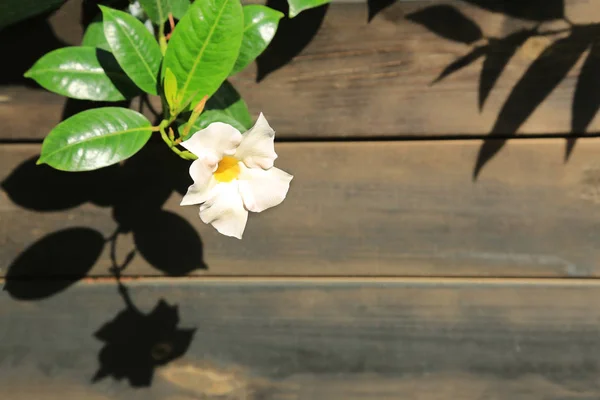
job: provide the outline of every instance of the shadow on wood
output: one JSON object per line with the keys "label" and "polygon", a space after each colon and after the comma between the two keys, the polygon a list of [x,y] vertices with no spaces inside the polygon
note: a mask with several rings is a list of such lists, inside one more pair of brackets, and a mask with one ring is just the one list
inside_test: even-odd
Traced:
{"label": "shadow on wood", "polygon": [[[503,147],[507,139],[516,136],[520,128],[540,105],[565,78],[587,51],[591,48],[578,79],[573,98],[571,132],[565,151],[565,162],[569,159],[575,145],[576,138],[584,134],[600,107],[600,80],[594,72],[600,64],[600,23],[585,25],[574,24],[564,18],[564,0],[554,0],[549,2],[536,0],[518,1],[507,1],[463,0],[492,12],[501,12],[508,16],[531,21],[531,28],[522,29],[499,38],[485,36],[479,25],[451,5],[434,5],[408,15],[406,19],[420,24],[445,39],[471,46],[471,50],[446,67],[432,83],[437,83],[454,73],[482,58],[483,62],[479,83],[479,107],[481,111],[500,76],[516,53],[529,39],[546,36],[551,42],[532,63],[515,85],[503,105],[491,130],[489,140],[484,141],[473,169],[473,180],[477,179],[483,168]],[[559,28],[544,26],[545,21],[563,22]]]}
{"label": "shadow on wood", "polygon": [[91,382],[96,382],[110,376],[116,380],[127,379],[131,387],[149,387],[152,383],[155,368],[166,364],[182,356],[188,350],[196,329],[178,329],[179,317],[178,307],[169,305],[164,299],[160,300],[150,313],[146,314],[140,311],[133,302],[128,289],[120,280],[120,267],[112,269],[117,279],[119,292],[127,307],[118,313],[114,319],[104,324],[94,335],[99,340],[104,342],[104,346],[100,351],[98,358],[100,366]]}
{"label": "shadow on wood", "polygon": [[267,6],[283,13],[286,16],[280,20],[276,34],[272,41],[262,54],[256,60],[258,68],[256,82],[262,81],[266,76],[287,64],[307,46],[319,30],[324,19],[328,8],[328,4],[307,10],[292,19],[288,18],[288,6],[286,0],[268,0],[266,3]]}
{"label": "shadow on wood", "polygon": [[[61,292],[80,279],[84,278],[91,269],[98,259],[104,246],[105,241],[101,234],[93,229],[80,227],[67,229],[53,233],[44,237],[23,252],[13,263],[9,268],[6,278],[6,283],[3,289],[13,298],[21,300],[40,300]],[[28,284],[31,279],[43,279],[45,284],[36,286]]]}
{"label": "shadow on wood", "polygon": [[564,18],[564,11],[565,9],[564,0],[461,0],[467,3],[480,7],[493,12],[500,12],[512,17],[540,22]]}
{"label": "shadow on wood", "polygon": [[32,87],[40,87],[34,81],[23,77],[23,75],[40,57],[53,50],[67,46],[66,43],[57,38],[48,21],[47,20],[49,13],[45,13],[8,27],[0,32],[0,53],[5,55],[11,58],[5,60],[2,64],[0,78],[0,85],[26,85]]}
{"label": "shadow on wood", "polygon": [[82,100],[70,98],[66,98],[61,117],[61,122],[83,111],[92,109],[96,108],[107,107],[121,107],[130,108],[132,101],[127,100],[116,102],[106,102],[96,101]]}
{"label": "shadow on wood", "polygon": [[[174,192],[184,193],[191,181],[187,172],[189,164],[169,152],[162,143],[153,142],[123,164],[84,173],[60,172],[45,165],[35,166],[36,157],[27,160],[18,167],[2,182],[1,186],[13,202],[27,209],[45,212],[71,209],[87,202],[112,209],[113,218],[118,225],[116,234],[132,232],[137,250],[145,260],[165,274],[178,276],[185,275],[196,269],[206,269],[203,259],[203,248],[201,238],[190,223],[176,214],[162,210],[163,205]],[[95,262],[76,252],[84,252],[92,246],[95,251],[98,246],[95,238],[74,251],[79,241],[73,240],[73,231],[53,234],[30,247],[9,267],[8,278],[35,278],[43,270],[45,276],[56,276],[80,279]],[[55,258],[46,258],[49,247],[56,254]],[[104,241],[109,242],[113,237],[101,240],[100,251],[103,247]],[[68,256],[64,255],[75,251],[74,255]]]}
{"label": "shadow on wood", "polygon": [[368,22],[370,22],[378,13],[386,8],[396,2],[396,0],[367,0],[368,14]]}
{"label": "shadow on wood", "polygon": [[[202,279],[137,281],[127,285],[138,307],[167,326],[178,326],[175,314],[161,299],[180,304],[181,325],[198,327],[192,344],[181,359],[156,369],[151,391],[140,391],[109,379],[90,386],[90,376],[98,369],[97,360],[89,355],[98,351],[99,343],[89,332],[90,327],[102,326],[113,311],[123,306],[112,283],[78,284],[67,293],[33,307],[6,297],[0,298],[2,325],[5,329],[0,348],[4,361],[0,366],[0,398],[14,400],[88,399],[93,400],[184,400],[279,400],[288,399],[317,400],[460,400],[501,399],[590,400],[600,398],[598,379],[600,354],[599,317],[600,285],[591,280],[561,282],[510,280],[381,279],[366,281],[362,279],[249,281],[245,278],[210,282]],[[125,311],[100,330],[113,330],[109,336],[123,332],[114,327],[133,311]],[[145,344],[144,355],[163,339],[157,334],[158,342]],[[141,332],[143,342],[155,333]],[[152,328],[157,320],[139,322]],[[161,356],[163,346],[159,344],[154,352]],[[123,355],[131,354],[131,349],[123,348]]]}

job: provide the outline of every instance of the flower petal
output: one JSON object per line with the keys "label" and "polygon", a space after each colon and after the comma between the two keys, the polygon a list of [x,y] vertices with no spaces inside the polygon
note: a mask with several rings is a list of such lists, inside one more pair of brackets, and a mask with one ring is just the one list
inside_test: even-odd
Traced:
{"label": "flower petal", "polygon": [[273,168],[265,170],[254,168],[244,168],[239,179],[239,190],[246,209],[253,212],[260,212],[280,204],[286,197],[293,176],[277,168]]}
{"label": "flower petal", "polygon": [[206,154],[205,156],[192,162],[189,169],[189,173],[195,183],[189,186],[186,194],[182,199],[180,205],[186,205],[199,204],[207,200],[210,195],[211,190],[217,183],[215,179],[213,179],[213,173],[218,165],[218,160],[214,155]]}
{"label": "flower petal", "polygon": [[201,158],[208,153],[217,157],[217,161],[221,159],[224,155],[231,155],[235,154],[236,149],[242,140],[242,135],[237,129],[230,125],[220,122],[214,122],[207,126],[206,128],[196,132],[192,137],[181,143],[184,148]]}
{"label": "flower petal", "polygon": [[277,156],[274,149],[274,139],[275,133],[268,123],[262,112],[253,127],[243,135],[243,138],[234,156],[245,163],[244,164],[250,168],[259,168],[268,169],[272,167]]}
{"label": "flower petal", "polygon": [[240,195],[237,180],[229,183],[219,183],[214,187],[213,194],[205,203],[200,206],[200,217],[202,221],[213,226],[221,234],[241,239],[244,231],[248,216],[248,211],[245,209]]}

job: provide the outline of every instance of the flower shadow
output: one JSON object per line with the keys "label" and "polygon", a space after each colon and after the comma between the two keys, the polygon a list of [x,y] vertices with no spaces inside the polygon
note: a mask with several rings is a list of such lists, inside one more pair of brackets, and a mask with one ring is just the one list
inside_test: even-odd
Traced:
{"label": "flower shadow", "polygon": [[177,327],[179,318],[177,306],[171,306],[166,301],[161,299],[150,313],[144,314],[132,304],[126,288],[120,284],[120,291],[127,304],[126,308],[118,313],[115,318],[102,326],[94,335],[99,340],[104,342],[104,346],[100,351],[98,358],[100,365],[91,382],[95,383],[109,376],[116,380],[127,379],[131,387],[147,387],[151,385],[155,368],[166,364],[182,356],[188,349],[194,337],[195,329],[181,329]]}
{"label": "flower shadow", "polygon": [[127,263],[121,268],[117,267],[112,270],[117,279],[119,293],[127,306],[117,314],[112,320],[107,322],[95,332],[94,337],[105,343],[98,355],[99,367],[92,379],[93,384],[109,376],[118,381],[126,379],[132,387],[149,387],[152,383],[155,368],[166,364],[184,355],[193,340],[196,329],[178,329],[179,321],[178,307],[170,305],[162,298],[150,312],[146,314],[139,310],[133,302],[128,289],[120,280],[120,273]]}

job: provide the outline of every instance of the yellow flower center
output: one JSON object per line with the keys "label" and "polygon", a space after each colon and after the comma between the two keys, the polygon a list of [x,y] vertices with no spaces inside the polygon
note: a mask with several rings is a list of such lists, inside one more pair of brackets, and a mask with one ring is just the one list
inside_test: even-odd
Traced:
{"label": "yellow flower center", "polygon": [[228,156],[224,156],[219,163],[217,169],[213,175],[217,181],[222,182],[230,182],[238,177],[241,171],[240,167],[238,164],[239,161],[234,157]]}

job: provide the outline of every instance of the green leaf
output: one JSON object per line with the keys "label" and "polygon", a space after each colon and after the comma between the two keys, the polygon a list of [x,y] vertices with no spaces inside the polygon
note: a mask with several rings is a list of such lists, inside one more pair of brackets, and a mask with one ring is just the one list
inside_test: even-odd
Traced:
{"label": "green leaf", "polygon": [[180,86],[179,91],[184,103],[191,101],[189,108],[193,108],[205,95],[210,96],[216,91],[229,74],[237,58],[241,44],[243,31],[243,11],[239,0],[203,0],[194,2],[184,16],[179,22],[169,41],[163,64],[163,73],[168,67],[173,72]]}
{"label": "green leaf", "polygon": [[243,7],[245,25],[244,30],[242,44],[237,60],[230,74],[231,75],[241,71],[253,61],[264,51],[271,41],[276,33],[279,21],[285,14],[266,6],[260,5],[248,5]]}
{"label": "green leaf", "polygon": [[[252,118],[245,102],[233,86],[227,81],[225,81],[208,101],[205,107],[205,110],[212,110],[219,111],[223,114],[228,116],[239,123],[237,124],[243,127],[242,131],[249,129],[252,125]],[[199,118],[202,118],[202,113]]]}
{"label": "green leaf", "polygon": [[[222,122],[231,125],[243,133],[249,129],[237,120],[228,114],[220,110],[207,110],[202,113],[194,123],[190,129],[189,134],[189,138],[198,131],[205,128],[210,124],[214,122]],[[178,126],[179,135],[182,135],[187,124],[188,123],[184,122]]]}
{"label": "green leaf", "polygon": [[289,8],[289,17],[292,18],[296,16],[303,11],[320,6],[326,4],[330,2],[330,0],[288,0]]}
{"label": "green leaf", "polygon": [[42,13],[56,9],[62,6],[65,0],[0,0],[0,30],[6,27]]}
{"label": "green leaf", "polygon": [[164,92],[165,98],[172,112],[175,110],[178,105],[177,90],[178,89],[177,84],[177,80],[175,76],[169,68],[167,68],[165,76],[164,85]]}
{"label": "green leaf", "polygon": [[136,85],[146,92],[152,94],[157,95],[157,82],[162,56],[159,45],[142,22],[127,13],[106,7],[100,6],[103,15],[105,36],[116,59],[121,67]]}
{"label": "green leaf", "polygon": [[[242,132],[244,132],[251,128],[253,121],[246,104],[234,87],[226,80],[212,97],[210,97],[205,106],[205,110],[194,123],[190,131],[191,134],[201,129],[206,128],[211,122],[223,122],[231,125]],[[187,123],[183,122],[178,128],[181,135]]]}
{"label": "green leaf", "polygon": [[87,46],[99,48],[110,52],[111,50],[109,45],[106,39],[104,34],[102,16],[98,15],[88,26],[83,37],[82,42],[82,46]]}
{"label": "green leaf", "polygon": [[168,14],[170,11],[170,0],[139,0],[139,2],[151,21],[158,25],[163,24],[167,20]]}
{"label": "green leaf", "polygon": [[173,15],[176,19],[181,20],[189,8],[190,6],[190,1],[188,0],[170,0],[171,6],[171,11]]}
{"label": "green leaf", "polygon": [[154,24],[160,25],[167,21],[169,12],[177,19],[181,19],[187,11],[190,5],[190,0],[139,0],[142,7],[148,16]]}
{"label": "green leaf", "polygon": [[100,101],[119,101],[139,95],[139,90],[121,69],[113,56],[109,52],[91,47],[84,47],[75,46],[61,48],[47,53],[34,64],[23,76],[33,79],[45,89],[64,96],[76,99]]}
{"label": "green leaf", "polygon": [[149,139],[152,133],[152,127],[149,121],[141,114],[133,110],[116,107],[104,107],[84,111],[73,116],[58,124],[49,134],[43,142],[41,154],[37,164],[45,163],[57,169],[65,171],[88,171],[108,166],[129,158],[142,148]]}

